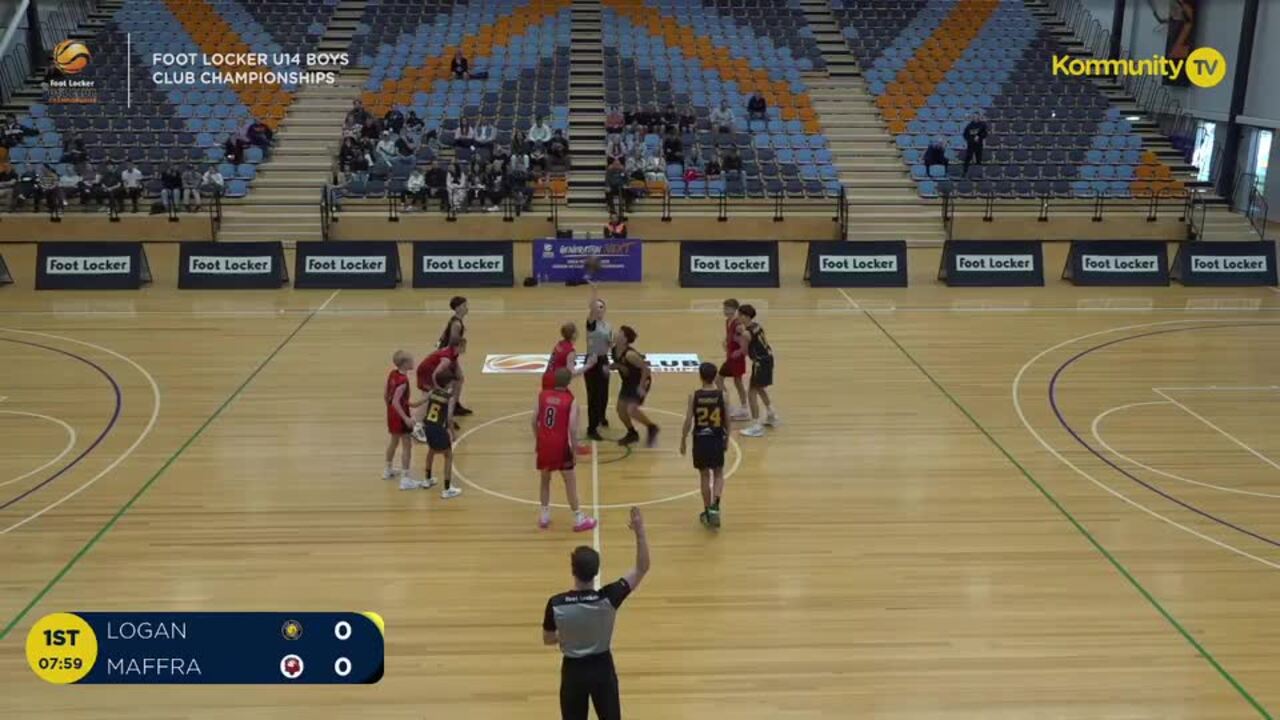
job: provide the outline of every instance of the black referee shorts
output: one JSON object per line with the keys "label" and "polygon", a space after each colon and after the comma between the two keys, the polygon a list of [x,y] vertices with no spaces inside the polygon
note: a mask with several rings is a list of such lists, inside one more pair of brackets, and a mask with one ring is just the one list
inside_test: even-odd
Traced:
{"label": "black referee shorts", "polygon": [[560,702],[562,720],[589,720],[588,700],[593,707],[599,720],[621,720],[620,699],[618,681],[611,653],[607,652],[583,658],[564,658],[562,664]]}

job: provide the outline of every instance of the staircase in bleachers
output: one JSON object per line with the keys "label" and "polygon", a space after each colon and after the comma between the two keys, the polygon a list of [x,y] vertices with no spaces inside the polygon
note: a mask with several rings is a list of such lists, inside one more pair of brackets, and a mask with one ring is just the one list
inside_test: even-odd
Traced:
{"label": "staircase in bleachers", "polygon": [[[244,199],[224,202],[224,217],[219,237],[226,240],[266,240],[305,241],[322,239],[318,205],[322,187],[331,180],[331,168],[344,116],[354,98],[359,96],[368,73],[348,67],[339,76],[335,86],[311,85],[300,89],[276,131],[275,145],[270,157],[260,165],[250,193]],[[308,27],[308,47],[325,52],[346,52],[365,7],[365,0],[338,0],[327,17],[324,27]]]}
{"label": "staircase in bleachers", "polygon": [[810,26],[821,40],[819,46],[826,61],[829,77],[808,79],[810,91],[832,149],[840,181],[847,189],[849,204],[849,239],[857,240],[903,239],[909,242],[926,244],[940,242],[944,236],[940,212],[921,199],[902,162],[902,157],[875,106],[859,65],[849,51],[838,15],[829,0],[799,0]]}
{"label": "staircase in bleachers", "polygon": [[[568,178],[568,204],[572,206],[585,206],[598,210],[604,194],[604,171],[605,133],[602,121],[604,106],[604,58],[601,40],[601,3],[597,0],[572,0],[569,136],[572,153],[572,168]],[[597,231],[602,224],[597,217],[590,217],[585,226]]]}

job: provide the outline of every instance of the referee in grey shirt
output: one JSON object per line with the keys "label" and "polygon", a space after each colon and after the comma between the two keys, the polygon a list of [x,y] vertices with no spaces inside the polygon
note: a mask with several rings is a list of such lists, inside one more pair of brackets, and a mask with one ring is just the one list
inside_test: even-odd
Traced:
{"label": "referee in grey shirt", "polygon": [[[606,417],[607,411],[611,360],[609,356],[613,341],[613,329],[605,319],[605,302],[599,298],[595,282],[591,281],[592,289],[588,317],[586,322],[587,338],[586,358],[588,365],[584,378],[587,394],[588,421],[587,426],[587,438],[598,441],[604,440],[599,434],[599,428],[608,426]],[[598,361],[593,365],[588,364],[593,356]]]}
{"label": "referee in grey shirt", "polygon": [[621,720],[619,686],[611,652],[611,642],[617,611],[629,594],[637,588],[650,567],[649,549],[640,509],[632,507],[629,526],[636,533],[636,564],[625,576],[597,590],[593,589],[600,564],[600,556],[592,547],[578,546],[570,557],[575,589],[551,597],[547,602],[543,623],[543,640],[546,645],[559,645],[564,656],[561,671],[560,703],[562,720],[587,720],[589,698],[599,720]]}

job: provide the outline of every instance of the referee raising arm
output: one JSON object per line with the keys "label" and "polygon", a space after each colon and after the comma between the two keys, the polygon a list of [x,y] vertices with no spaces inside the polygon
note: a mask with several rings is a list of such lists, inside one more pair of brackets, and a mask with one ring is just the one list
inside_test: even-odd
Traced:
{"label": "referee raising arm", "polygon": [[600,560],[598,552],[588,546],[578,546],[570,556],[575,589],[551,597],[547,603],[543,623],[543,640],[546,645],[559,645],[563,655],[560,694],[561,716],[563,720],[587,720],[589,697],[599,720],[620,720],[621,714],[618,680],[610,648],[617,610],[630,593],[637,588],[650,567],[649,549],[640,509],[632,507],[629,526],[635,532],[636,550],[635,566],[623,577],[597,590],[593,589],[593,582],[599,572]]}

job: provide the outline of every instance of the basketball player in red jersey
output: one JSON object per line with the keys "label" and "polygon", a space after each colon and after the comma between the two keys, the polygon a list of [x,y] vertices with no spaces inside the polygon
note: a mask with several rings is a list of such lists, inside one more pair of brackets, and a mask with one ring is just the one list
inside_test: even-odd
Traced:
{"label": "basketball player in red jersey", "polygon": [[553,349],[548,361],[548,366],[542,377],[542,390],[550,389],[555,387],[555,374],[558,369],[568,369],[573,377],[580,376],[596,364],[594,359],[588,360],[588,364],[581,369],[577,368],[577,355],[574,343],[577,337],[576,323],[566,322],[560,328],[561,339]]}
{"label": "basketball player in red jersey", "polygon": [[[449,345],[430,354],[416,368],[416,383],[419,390],[425,394],[436,388],[440,387],[451,392],[456,401],[462,382],[460,356],[465,353],[467,342],[465,338],[455,338]],[[417,418],[418,422],[413,425],[413,437],[420,442],[428,442],[421,422],[421,418]],[[442,387],[437,380],[447,374],[452,378],[451,382]]]}
{"label": "basketball player in red jersey", "polygon": [[[413,357],[408,353],[400,349],[393,354],[393,367],[386,379],[384,391],[389,439],[385,454],[384,479],[392,479],[399,477],[401,490],[419,489],[424,485],[411,477],[410,470],[412,453],[411,430],[414,425],[411,408],[421,403],[411,403],[408,375],[413,367]],[[401,466],[398,472],[392,468],[398,445],[401,451]]]}
{"label": "basketball player in red jersey", "polygon": [[726,321],[726,337],[724,343],[726,354],[726,361],[720,366],[715,385],[721,393],[725,393],[725,379],[730,376],[733,380],[739,401],[739,405],[729,413],[732,419],[749,419],[748,400],[743,380],[747,367],[747,347],[740,343],[740,329],[741,323],[738,312],[740,305],[737,299],[729,298],[724,301],[723,310]]}
{"label": "basketball player in red jersey", "polygon": [[545,529],[550,525],[550,485],[552,472],[560,471],[564,479],[568,504],[574,515],[573,531],[578,532],[589,531],[597,526],[597,520],[581,512],[576,484],[574,439],[577,435],[578,423],[578,409],[573,396],[567,389],[573,374],[566,368],[558,368],[554,375],[554,387],[542,390],[535,405],[531,426],[536,440],[536,464],[540,474],[540,512],[538,527]]}

